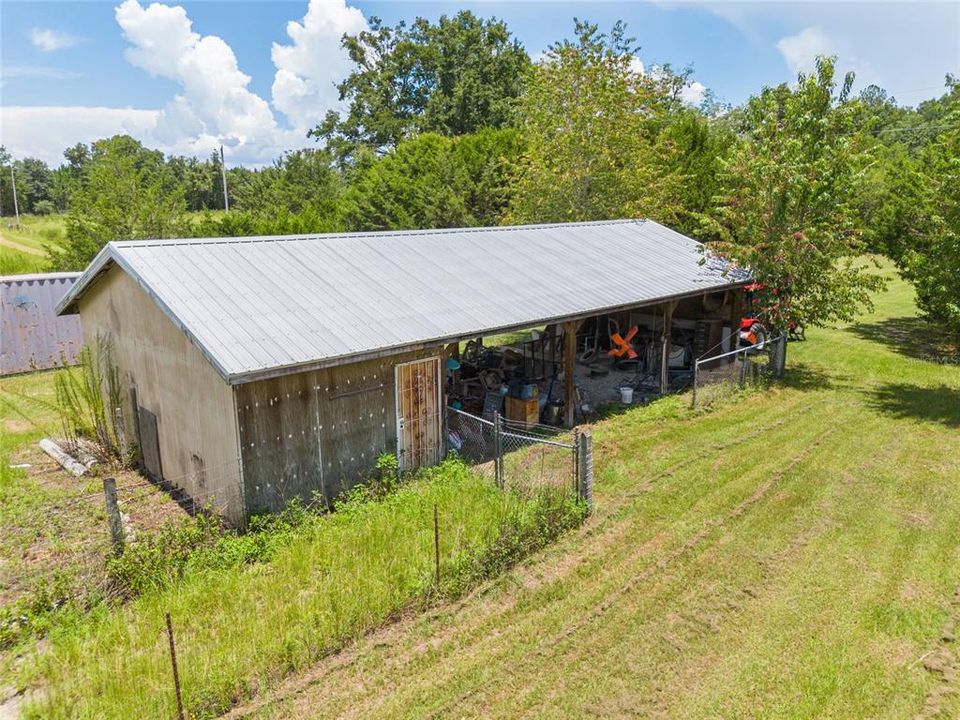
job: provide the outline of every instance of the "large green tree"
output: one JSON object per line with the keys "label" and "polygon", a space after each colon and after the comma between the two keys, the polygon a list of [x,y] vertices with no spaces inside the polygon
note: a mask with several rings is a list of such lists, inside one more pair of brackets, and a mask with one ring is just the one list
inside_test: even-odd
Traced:
{"label": "large green tree", "polygon": [[449,227],[494,224],[500,221],[509,200],[509,178],[520,149],[519,133],[512,129],[486,130],[454,139],[433,133],[425,133],[403,142],[382,158],[373,162],[355,176],[343,198],[342,215],[345,228],[352,230],[376,230]]}
{"label": "large green tree", "polygon": [[184,234],[188,228],[184,216],[186,206],[183,189],[177,182],[162,153],[144,148],[139,142],[128,136],[121,135],[93,143],[82,181],[72,197],[66,224],[66,241],[64,251],[51,251],[51,266],[56,270],[82,269],[106,243],[110,241],[173,237]]}
{"label": "large green tree", "polygon": [[618,23],[609,35],[600,33],[596,25],[576,21],[576,40],[554,44],[534,70],[520,104],[525,150],[516,185],[511,216],[513,220],[544,222],[605,219],[626,216],[650,216],[667,223],[675,219],[677,176],[668,169],[673,153],[671,144],[657,141],[667,112],[679,105],[675,95],[675,78],[667,72],[654,75],[638,72],[633,39],[626,36],[624,24]]}
{"label": "large green tree", "polygon": [[847,101],[853,76],[849,74],[837,88],[834,59],[819,57],[814,72],[800,75],[795,86],[770,87],[748,101],[740,118],[740,136],[722,170],[723,185],[711,230],[718,235],[713,248],[750,269],[754,277],[766,286],[766,317],[774,327],[784,329],[792,321],[813,325],[852,319],[858,311],[870,304],[870,293],[883,285],[879,277],[863,261],[858,215],[852,207],[860,170],[866,162],[862,139],[853,126],[853,108]]}
{"label": "large green tree", "polygon": [[916,233],[899,246],[896,255],[904,276],[916,286],[918,303],[923,312],[932,320],[943,323],[956,334],[956,342],[960,346],[960,81],[948,76],[949,91],[937,104],[944,109],[936,142],[929,146],[922,160],[923,172],[929,182],[928,202],[925,206],[926,214],[920,223],[915,223],[926,232]]}
{"label": "large green tree", "polygon": [[384,152],[418,133],[429,132],[452,136],[471,133],[485,127],[500,128],[514,121],[514,100],[519,96],[530,59],[502,21],[480,19],[468,10],[451,17],[444,15],[435,23],[420,17],[408,27],[403,21],[394,27],[385,26],[378,18],[371,19],[371,29],[354,36],[345,36],[343,42],[357,68],[339,85],[340,97],[350,105],[344,115],[331,112],[310,134],[325,140],[340,159],[352,159],[360,146]]}

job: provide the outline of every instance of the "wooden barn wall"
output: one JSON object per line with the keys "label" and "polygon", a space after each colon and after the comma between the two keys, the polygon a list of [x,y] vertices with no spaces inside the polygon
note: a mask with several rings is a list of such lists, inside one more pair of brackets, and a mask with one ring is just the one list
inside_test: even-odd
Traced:
{"label": "wooden barn wall", "polygon": [[237,406],[247,508],[250,513],[282,509],[293,497],[309,502],[318,493],[329,500],[372,474],[378,455],[383,452],[396,453],[396,414],[394,369],[397,364],[440,354],[440,347],[250,383],[237,387]]}
{"label": "wooden barn wall", "polygon": [[[85,343],[93,343],[99,334],[107,334],[113,341],[116,363],[126,390],[135,387],[138,404],[156,414],[162,479],[183,490],[200,504],[209,504],[233,524],[242,524],[245,517],[239,459],[233,391],[187,338],[126,273],[115,266],[94,284],[79,302]],[[128,391],[122,403],[129,440],[136,441],[135,425]]]}

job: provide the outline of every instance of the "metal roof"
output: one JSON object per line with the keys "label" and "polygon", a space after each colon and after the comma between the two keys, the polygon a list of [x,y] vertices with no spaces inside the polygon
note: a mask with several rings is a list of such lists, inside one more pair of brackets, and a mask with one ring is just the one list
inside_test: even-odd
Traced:
{"label": "metal roof", "polygon": [[410,348],[579,317],[724,288],[742,282],[744,277],[727,275],[723,262],[708,256],[698,242],[648,219],[444,230],[122,242],[108,243],[58,305],[58,313],[72,308],[93,280],[114,263],[131,275],[231,384],[373,357]]}
{"label": "metal roof", "polygon": [[0,376],[10,374],[55,367],[65,364],[74,364],[83,342],[79,315],[58,317],[55,308],[58,302],[75,282],[81,273],[49,273],[20,275],[0,276]]}

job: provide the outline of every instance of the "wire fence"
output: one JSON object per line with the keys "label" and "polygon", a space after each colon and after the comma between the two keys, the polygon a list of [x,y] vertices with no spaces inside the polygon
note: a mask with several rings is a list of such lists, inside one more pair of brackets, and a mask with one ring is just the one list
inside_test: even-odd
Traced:
{"label": "wire fence", "polygon": [[579,429],[567,430],[536,424],[525,424],[507,420],[495,412],[490,420],[453,408],[448,408],[447,420],[448,436],[448,449],[471,463],[476,471],[489,477],[500,487],[522,495],[531,495],[548,488],[568,490],[583,497],[587,491],[584,485],[581,457],[582,443]]}
{"label": "wire fence", "polygon": [[695,360],[692,384],[692,407],[708,406],[717,400],[745,387],[764,385],[770,378],[782,376],[785,364],[787,336],[783,334],[777,337],[752,346],[737,348],[728,352],[702,357]]}

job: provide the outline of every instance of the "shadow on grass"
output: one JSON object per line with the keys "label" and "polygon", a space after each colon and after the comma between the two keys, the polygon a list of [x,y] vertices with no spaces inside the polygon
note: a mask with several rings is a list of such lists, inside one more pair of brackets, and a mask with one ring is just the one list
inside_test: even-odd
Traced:
{"label": "shadow on grass", "polygon": [[952,428],[960,428],[960,390],[947,386],[927,387],[898,383],[888,383],[871,391],[867,402],[878,411],[900,418],[910,418],[939,423]]}
{"label": "shadow on grass", "polygon": [[834,389],[845,384],[849,380],[849,376],[833,373],[829,373],[802,363],[791,364],[788,356],[787,366],[782,378],[777,380],[777,384],[802,391],[827,390]]}
{"label": "shadow on grass", "polygon": [[911,358],[940,363],[960,363],[960,345],[949,342],[950,334],[946,329],[916,316],[904,316],[868,323],[857,323],[848,330],[863,339],[883,345]]}

